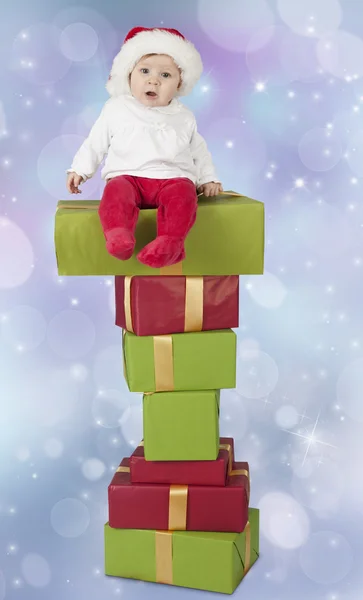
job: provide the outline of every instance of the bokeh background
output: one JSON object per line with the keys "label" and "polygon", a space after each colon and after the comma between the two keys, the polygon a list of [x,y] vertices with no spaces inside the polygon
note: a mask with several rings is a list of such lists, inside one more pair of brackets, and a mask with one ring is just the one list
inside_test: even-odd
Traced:
{"label": "bokeh background", "polygon": [[[196,114],[201,134],[206,138],[225,189],[233,189],[266,203],[266,259],[264,276],[240,277],[240,315],[237,389],[222,392],[221,434],[234,436],[237,460],[249,460],[251,471],[251,505],[261,508],[261,557],[235,593],[236,598],[268,598],[272,600],[361,600],[363,592],[363,477],[363,322],[362,318],[363,220],[363,15],[360,2],[352,0],[185,0],[178,2],[138,0],[123,1],[15,0],[2,4],[0,27],[0,474],[0,600],[65,600],[122,598],[215,598],[215,594],[103,576],[103,525],[107,519],[107,486],[120,460],[131,453],[142,437],[142,395],[129,393],[121,372],[121,331],[114,324],[114,283],[111,277],[61,278],[57,275],[53,238],[54,217],[57,200],[70,198],[65,190],[65,171],[108,97],[105,86],[112,61],[129,29],[135,25],[177,27],[199,48],[204,60],[204,75],[191,95],[183,100]],[[99,199],[104,185],[99,174],[83,186],[82,199]]]}

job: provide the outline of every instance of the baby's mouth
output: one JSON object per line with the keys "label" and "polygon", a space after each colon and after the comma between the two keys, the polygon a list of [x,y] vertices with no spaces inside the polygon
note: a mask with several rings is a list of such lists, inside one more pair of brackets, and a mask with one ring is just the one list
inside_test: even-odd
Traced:
{"label": "baby's mouth", "polygon": [[157,98],[157,94],[155,92],[151,91],[147,91],[146,94],[147,96],[155,98],[156,96]]}

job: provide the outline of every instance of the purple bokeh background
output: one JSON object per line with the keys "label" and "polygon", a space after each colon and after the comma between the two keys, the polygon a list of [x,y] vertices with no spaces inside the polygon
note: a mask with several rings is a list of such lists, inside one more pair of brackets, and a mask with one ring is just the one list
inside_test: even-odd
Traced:
{"label": "purple bokeh background", "polygon": [[[363,411],[362,231],[363,225],[363,18],[359,3],[352,0],[307,0],[303,3],[286,0],[201,0],[167,3],[162,1],[88,2],[14,0],[1,7],[0,33],[0,600],[68,600],[110,598],[215,598],[215,594],[103,576],[103,525],[107,518],[107,486],[118,463],[133,450],[142,437],[141,394],[129,394],[122,375],[120,330],[114,325],[113,278],[58,278],[53,238],[56,201],[66,198],[65,171],[108,97],[105,86],[112,61],[129,29],[135,25],[177,27],[197,46],[204,60],[204,75],[192,94],[183,100],[197,115],[199,129],[206,139],[225,189],[234,189],[266,203],[266,259],[264,276],[240,278],[240,326],[238,330],[237,389],[221,392],[221,434],[234,436],[237,460],[248,460],[251,468],[251,505],[261,508],[261,557],[235,593],[236,598],[268,598],[272,600],[361,600],[363,585],[362,569],[363,489],[361,474]],[[104,186],[99,173],[83,187],[81,199],[99,199]]]}

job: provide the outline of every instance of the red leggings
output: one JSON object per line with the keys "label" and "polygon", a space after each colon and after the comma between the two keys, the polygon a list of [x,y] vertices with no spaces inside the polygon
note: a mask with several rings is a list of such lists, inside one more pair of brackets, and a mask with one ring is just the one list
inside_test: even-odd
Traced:
{"label": "red leggings", "polygon": [[119,227],[125,228],[134,233],[140,208],[158,208],[157,215],[157,235],[165,235],[180,238],[184,240],[195,221],[197,209],[197,198],[196,187],[191,180],[187,178],[155,179],[126,175],[122,175],[110,179],[105,187],[99,208],[99,216],[104,233]]}

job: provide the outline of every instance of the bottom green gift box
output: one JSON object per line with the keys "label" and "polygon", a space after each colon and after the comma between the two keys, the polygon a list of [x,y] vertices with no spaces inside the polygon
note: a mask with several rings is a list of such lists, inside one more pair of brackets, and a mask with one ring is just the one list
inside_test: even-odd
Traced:
{"label": "bottom green gift box", "polygon": [[105,574],[108,575],[186,587],[190,588],[232,594],[250,568],[256,561],[259,555],[259,509],[249,508],[249,520],[244,531],[239,533],[202,532],[192,531],[163,531],[132,529],[112,529],[107,522],[105,526]]}

